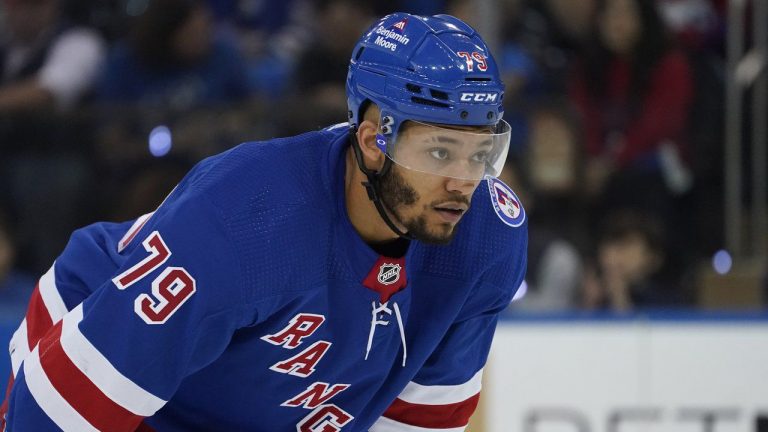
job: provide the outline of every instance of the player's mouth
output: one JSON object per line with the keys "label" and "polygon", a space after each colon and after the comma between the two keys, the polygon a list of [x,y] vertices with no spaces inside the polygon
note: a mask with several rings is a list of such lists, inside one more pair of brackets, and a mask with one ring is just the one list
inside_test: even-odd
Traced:
{"label": "player's mouth", "polygon": [[442,219],[446,222],[453,224],[457,223],[468,209],[468,205],[461,203],[450,202],[452,203],[442,203],[433,207],[433,208]]}

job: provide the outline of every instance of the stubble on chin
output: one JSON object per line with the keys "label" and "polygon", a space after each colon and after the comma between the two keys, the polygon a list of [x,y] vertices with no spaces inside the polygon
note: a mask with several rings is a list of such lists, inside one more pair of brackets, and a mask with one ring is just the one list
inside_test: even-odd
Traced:
{"label": "stubble on chin", "polygon": [[[406,230],[410,236],[424,243],[440,245],[450,244],[456,233],[459,224],[437,223],[431,227],[427,220],[426,213],[430,211],[432,204],[426,206],[422,209],[423,213],[412,218],[403,217],[402,211],[404,207],[412,206],[418,202],[420,197],[417,191],[411,187],[398,171],[396,164],[381,178],[380,187],[380,195],[383,202],[396,219]],[[455,201],[464,202],[467,198],[459,197]]]}

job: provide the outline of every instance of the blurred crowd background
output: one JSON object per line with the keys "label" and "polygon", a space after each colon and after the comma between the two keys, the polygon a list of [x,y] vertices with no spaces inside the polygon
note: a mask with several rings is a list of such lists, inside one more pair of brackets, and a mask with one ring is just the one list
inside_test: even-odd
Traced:
{"label": "blurred crowd background", "polygon": [[[506,82],[505,117],[513,127],[512,149],[502,178],[520,194],[531,221],[528,277],[510,311],[628,311],[661,308],[761,308],[767,303],[765,266],[733,275],[740,257],[725,250],[724,181],[727,0],[159,0],[0,0],[0,316],[19,320],[37,277],[49,267],[75,228],[100,220],[129,220],[154,209],[195,162],[243,142],[296,134],[347,120],[344,82],[353,43],[377,16],[400,10],[421,14],[449,13],[468,21],[490,41]],[[746,209],[767,197],[745,198],[737,203]],[[745,134],[752,128],[748,115],[744,118]]]}

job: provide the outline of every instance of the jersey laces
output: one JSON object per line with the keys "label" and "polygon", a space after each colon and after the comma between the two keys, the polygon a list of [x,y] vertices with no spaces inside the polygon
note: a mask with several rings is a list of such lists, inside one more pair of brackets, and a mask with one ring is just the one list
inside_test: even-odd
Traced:
{"label": "jersey laces", "polygon": [[[383,321],[383,314],[392,315],[394,309],[394,313],[398,326],[403,350],[402,363],[402,367],[405,367],[406,363],[407,353],[404,327],[399,307],[397,302],[392,302],[392,308],[388,308],[389,302],[381,303],[377,306],[375,300],[372,304],[371,325],[366,349],[365,360],[367,360],[372,346],[373,340],[377,326],[385,326],[389,325],[390,321]],[[380,313],[382,316],[381,320],[379,317]]]}

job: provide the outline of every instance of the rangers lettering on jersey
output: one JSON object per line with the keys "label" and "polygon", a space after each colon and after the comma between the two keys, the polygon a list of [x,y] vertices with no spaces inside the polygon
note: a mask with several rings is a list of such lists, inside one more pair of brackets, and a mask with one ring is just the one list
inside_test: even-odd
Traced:
{"label": "rangers lettering on jersey", "polygon": [[321,326],[325,319],[323,315],[307,314],[299,314],[292,318],[286,327],[276,334],[263,336],[262,339],[274,345],[282,346],[289,349],[293,349],[297,347],[302,343],[302,339],[310,336]]}
{"label": "rangers lettering on jersey", "polygon": [[[355,417],[333,404],[324,404],[351,386],[347,384],[330,384],[322,382],[315,382],[303,392],[282,403],[281,406],[296,408],[314,409],[314,411],[302,419],[297,425],[297,430],[310,432],[319,431],[330,432],[339,431]],[[304,313],[299,313],[291,319],[288,325],[282,330],[276,334],[263,336],[261,339],[271,344],[280,346],[291,350],[301,344],[301,339],[312,335],[322,324],[326,320],[323,315]],[[297,355],[270,367],[272,371],[304,378],[315,372],[315,368],[331,346],[330,342],[320,340],[314,343],[309,347]]]}
{"label": "rangers lettering on jersey", "polygon": [[308,387],[306,391],[283,403],[281,406],[296,407],[302,406],[301,407],[309,409],[313,409],[329,400],[339,393],[349,388],[349,384],[338,384],[332,385],[329,389],[329,384],[322,382],[316,382]]}
{"label": "rangers lettering on jersey", "polygon": [[318,341],[297,355],[281,362],[278,362],[269,368],[276,372],[285,373],[303,378],[308,376],[315,372],[315,365],[320,361],[332,344],[326,341]]}
{"label": "rangers lettering on jersey", "polygon": [[297,426],[297,430],[301,432],[315,432],[319,431],[326,432],[335,432],[340,431],[343,426],[350,422],[353,418],[351,415],[334,404],[319,407],[309,415],[302,420]]}

